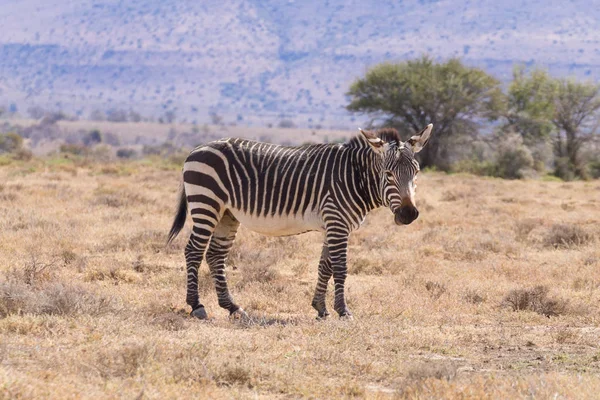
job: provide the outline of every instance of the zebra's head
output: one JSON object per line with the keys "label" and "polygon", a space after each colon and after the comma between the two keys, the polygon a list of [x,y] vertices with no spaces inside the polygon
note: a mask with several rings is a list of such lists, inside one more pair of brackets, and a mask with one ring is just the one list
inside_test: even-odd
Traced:
{"label": "zebra's head", "polygon": [[426,145],[434,125],[430,124],[405,142],[401,141],[397,131],[392,129],[385,129],[374,133],[361,131],[375,151],[379,153],[382,158],[381,183],[381,196],[384,206],[389,207],[395,217],[395,223],[399,225],[412,223],[419,215],[415,200],[416,179],[420,168],[415,156]]}

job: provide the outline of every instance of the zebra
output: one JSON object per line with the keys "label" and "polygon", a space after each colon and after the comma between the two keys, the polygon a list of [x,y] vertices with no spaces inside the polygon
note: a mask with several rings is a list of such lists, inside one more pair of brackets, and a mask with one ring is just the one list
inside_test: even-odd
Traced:
{"label": "zebra", "polygon": [[198,270],[206,250],[206,259],[217,294],[219,306],[229,311],[233,318],[247,318],[247,314],[236,303],[231,296],[225,274],[225,263],[241,223],[257,233],[273,236],[295,235],[310,231],[319,231],[325,233],[318,269],[318,280],[311,305],[318,313],[318,320],[329,316],[325,301],[328,282],[333,276],[334,286],[334,309],[340,317],[351,319],[352,315],[346,303],[344,289],[347,272],[347,252],[349,235],[361,225],[369,211],[383,206],[391,209],[396,225],[409,224],[419,216],[415,203],[416,178],[420,168],[415,156],[429,140],[433,125],[429,125],[403,143],[396,129],[386,128],[375,131],[362,131],[344,144],[312,144],[295,147],[283,146],[236,138],[218,140],[196,147],[189,155],[183,164],[183,183],[176,214],[168,238],[168,244],[177,236],[185,224],[189,205],[193,226],[184,252],[187,271],[187,289],[186,302],[192,308],[191,316],[207,320],[206,308],[200,302],[198,290]]}

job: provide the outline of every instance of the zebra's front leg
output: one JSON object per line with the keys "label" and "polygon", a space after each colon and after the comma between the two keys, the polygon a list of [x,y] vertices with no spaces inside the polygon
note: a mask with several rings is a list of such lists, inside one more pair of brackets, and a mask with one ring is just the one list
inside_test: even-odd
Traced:
{"label": "zebra's front leg", "polygon": [[344,287],[347,274],[347,252],[349,232],[340,227],[336,227],[327,231],[327,237],[328,249],[331,261],[334,284],[334,295],[335,293],[334,308],[341,318],[352,319],[352,315],[347,306],[345,298]]}
{"label": "zebra's front leg", "polygon": [[318,315],[317,319],[326,319],[329,315],[326,306],[326,295],[328,284],[333,272],[327,244],[326,241],[323,245],[321,256],[318,269],[318,280],[312,302],[312,307],[318,311]]}
{"label": "zebra's front leg", "polygon": [[234,301],[229,291],[225,271],[225,265],[227,257],[235,239],[239,223],[231,214],[226,213],[219,222],[212,237],[206,256],[206,258],[215,287],[219,306],[229,311],[232,317],[238,317],[243,318],[248,316]]}

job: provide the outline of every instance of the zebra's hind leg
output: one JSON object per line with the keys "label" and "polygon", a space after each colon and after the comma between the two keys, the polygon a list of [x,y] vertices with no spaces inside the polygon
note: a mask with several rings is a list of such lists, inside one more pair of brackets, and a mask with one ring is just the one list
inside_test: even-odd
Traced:
{"label": "zebra's hind leg", "polygon": [[312,307],[318,311],[317,319],[326,319],[329,315],[326,306],[326,295],[328,283],[333,273],[327,243],[325,242],[322,247],[322,251],[318,269],[318,280],[312,302]]}
{"label": "zebra's hind leg", "polygon": [[207,314],[203,305],[200,303],[198,291],[198,269],[200,265],[211,234],[206,235],[207,232],[201,232],[201,229],[194,226],[187,245],[185,249],[185,254],[187,273],[187,284],[186,303],[191,306],[192,310],[190,315],[200,319],[207,319]]}
{"label": "zebra's hind leg", "polygon": [[221,214],[220,210],[222,206],[212,199],[203,195],[188,196],[187,200],[190,207],[190,212],[193,222],[193,228],[187,245],[185,249],[185,255],[187,271],[187,287],[186,302],[192,309],[191,316],[201,319],[207,319],[207,314],[203,305],[200,303],[198,289],[198,270],[200,266],[210,239],[221,218]]}
{"label": "zebra's hind leg", "polygon": [[238,228],[240,224],[231,213],[227,211],[220,220],[214,232],[206,255],[206,259],[215,285],[219,306],[229,311],[231,316],[244,318],[247,317],[246,313],[235,303],[229,291],[225,273],[225,263],[230,250],[234,242]]}

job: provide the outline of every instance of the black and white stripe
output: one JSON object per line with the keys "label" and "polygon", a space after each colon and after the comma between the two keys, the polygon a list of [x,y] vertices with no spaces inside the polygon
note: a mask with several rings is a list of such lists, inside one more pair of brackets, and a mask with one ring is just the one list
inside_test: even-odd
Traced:
{"label": "black and white stripe", "polygon": [[346,260],[349,234],[360,226],[368,212],[380,206],[389,207],[395,215],[396,223],[410,223],[418,216],[414,202],[415,177],[419,167],[413,156],[426,142],[432,129],[430,125],[403,144],[396,130],[388,129],[373,132],[363,132],[345,144],[326,144],[289,147],[240,139],[225,139],[200,146],[193,150],[186,160],[183,169],[184,186],[180,199],[179,208],[169,236],[169,242],[179,233],[185,223],[188,205],[193,222],[193,228],[185,250],[187,269],[187,303],[193,308],[192,315],[206,319],[206,313],[198,295],[198,268],[205,253],[218,296],[219,305],[234,314],[245,315],[242,309],[234,302],[228,289],[224,270],[227,257],[235,238],[240,223],[257,232],[274,236],[292,235],[310,231],[323,231],[325,237],[319,268],[318,282],[312,304],[322,319],[328,315],[325,303],[325,296],[328,282],[333,275],[335,291],[335,309],[340,316],[350,316],[344,296],[344,283],[347,275]]}

